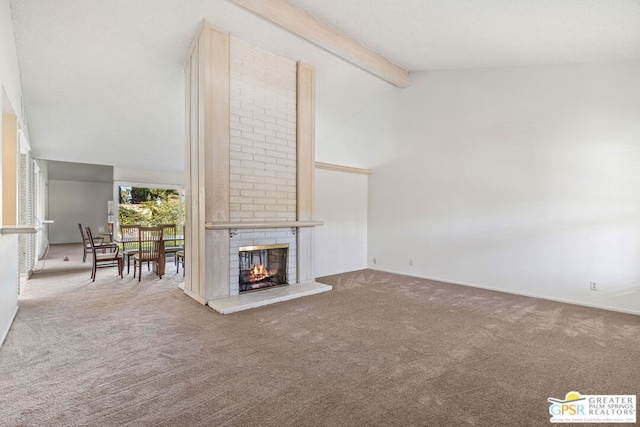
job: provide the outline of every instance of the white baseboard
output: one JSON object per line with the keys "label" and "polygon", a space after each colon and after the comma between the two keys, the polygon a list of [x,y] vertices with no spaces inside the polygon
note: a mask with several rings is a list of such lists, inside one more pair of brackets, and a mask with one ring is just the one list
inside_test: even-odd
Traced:
{"label": "white baseboard", "polygon": [[17,305],[16,308],[6,329],[3,333],[1,338],[0,339],[0,347],[2,346],[10,330],[13,323],[18,312],[19,307]]}
{"label": "white baseboard", "polygon": [[391,270],[376,268],[370,268],[368,269],[384,272],[408,276],[446,283],[482,289],[516,295],[530,297],[547,300],[569,304],[583,306],[636,315],[640,315],[640,310],[630,310],[617,307],[590,303],[574,300],[532,293],[516,291],[464,282],[454,281],[447,279],[426,276]]}

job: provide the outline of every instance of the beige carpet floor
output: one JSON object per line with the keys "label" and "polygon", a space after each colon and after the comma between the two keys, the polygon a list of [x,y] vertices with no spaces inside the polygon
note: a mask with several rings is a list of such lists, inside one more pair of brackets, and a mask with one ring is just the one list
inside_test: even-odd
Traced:
{"label": "beige carpet floor", "polygon": [[[140,284],[131,275],[116,279],[115,269],[100,270],[95,284],[89,280],[89,271],[81,265],[66,270],[58,255],[24,286],[18,316],[0,352],[0,425],[5,426],[427,426],[549,426],[548,397],[561,398],[572,389],[583,394],[640,394],[640,317],[366,270],[320,279],[334,286],[334,291],[225,316],[195,302],[178,290],[182,277],[168,264],[169,275],[160,280],[146,271]],[[80,264],[75,253],[70,263]]]}

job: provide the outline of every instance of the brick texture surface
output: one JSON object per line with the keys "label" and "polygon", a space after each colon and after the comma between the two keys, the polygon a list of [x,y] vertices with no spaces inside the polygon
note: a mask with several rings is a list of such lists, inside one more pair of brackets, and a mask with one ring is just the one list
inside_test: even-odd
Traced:
{"label": "brick texture surface", "polygon": [[283,221],[296,219],[296,62],[271,53],[235,37],[231,37],[231,60],[230,77],[231,81],[230,118],[231,139],[230,144],[230,221]]}

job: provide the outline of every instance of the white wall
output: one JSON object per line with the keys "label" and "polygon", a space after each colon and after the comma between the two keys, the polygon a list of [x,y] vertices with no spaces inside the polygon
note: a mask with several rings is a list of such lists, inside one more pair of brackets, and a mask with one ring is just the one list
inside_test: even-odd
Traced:
{"label": "white wall", "polygon": [[[369,107],[355,115],[348,123],[323,140],[316,143],[316,161],[353,167],[369,169],[384,163],[394,156],[397,150],[396,144],[397,140],[398,125],[396,100],[401,93],[399,88],[383,92],[369,103]],[[323,118],[319,113],[318,122]]]}
{"label": "white wall", "polygon": [[22,91],[18,65],[16,49],[9,0],[0,0],[0,83],[6,92],[10,102],[22,128],[28,136],[28,132],[24,124],[24,118],[21,111],[22,97]]}
{"label": "white wall", "polygon": [[[185,178],[183,171],[178,172],[174,171],[133,168],[126,168],[114,166],[113,171],[113,181],[125,183],[136,183],[142,185],[147,185],[151,188],[180,188],[184,186]],[[182,167],[185,165],[181,164],[178,166]]]}
{"label": "white wall", "polygon": [[[375,145],[396,144],[386,162],[374,168],[369,181],[369,215],[368,254],[370,267],[464,284],[640,313],[640,96],[640,64],[612,66],[568,66],[433,72],[412,75],[411,87],[387,100],[395,111],[393,138],[389,141],[388,122],[379,126],[380,107],[375,105],[349,130]],[[598,292],[589,291],[589,281],[597,282]]]}
{"label": "white wall", "polygon": [[18,235],[0,235],[0,272],[2,276],[0,279],[0,347],[4,341],[18,309],[18,293],[17,289],[18,285]]}
{"label": "white wall", "polygon": [[[24,129],[24,119],[21,113],[22,90],[20,80],[9,0],[0,0],[0,86],[7,94],[7,100],[3,100],[3,110],[6,110],[5,101],[9,102],[21,125]],[[0,235],[0,346],[5,339],[18,308],[17,282],[18,278],[18,237],[14,235]],[[0,120],[0,136],[2,126]]]}
{"label": "white wall", "polygon": [[49,179],[49,218],[55,222],[49,226],[49,240],[51,244],[81,242],[81,238],[78,227],[78,223],[91,228],[92,232],[96,235],[100,227],[106,227],[107,221],[107,211],[108,201],[113,199],[113,185],[109,183],[55,180]]}
{"label": "white wall", "polygon": [[[48,162],[43,160],[35,160],[36,165],[39,170],[39,174],[37,174],[35,181],[34,197],[35,199],[35,216],[40,221],[49,219],[48,200]],[[44,230],[36,235],[36,262],[45,255],[49,241],[49,224],[44,224]]]}
{"label": "white wall", "polygon": [[368,176],[364,175],[330,170],[316,169],[315,174],[315,219],[323,221],[325,225],[315,228],[315,275],[319,277],[367,268],[367,188]]}

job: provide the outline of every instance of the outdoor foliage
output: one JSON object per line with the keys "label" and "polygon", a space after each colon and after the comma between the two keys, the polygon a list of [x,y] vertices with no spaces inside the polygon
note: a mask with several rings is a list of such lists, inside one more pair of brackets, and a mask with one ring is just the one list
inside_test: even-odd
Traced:
{"label": "outdoor foliage", "polygon": [[[118,220],[121,225],[132,225],[136,224],[143,225],[175,224],[179,223],[179,199],[177,191],[173,190],[142,188],[120,187],[120,203],[118,215]],[[132,202],[132,200],[137,200],[137,202]]]}
{"label": "outdoor foliage", "polygon": [[171,189],[145,188],[133,187],[120,187],[120,204],[137,204],[145,202],[152,202],[160,200],[162,203],[170,200],[178,200],[178,191]]}

